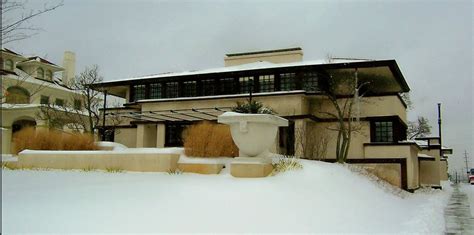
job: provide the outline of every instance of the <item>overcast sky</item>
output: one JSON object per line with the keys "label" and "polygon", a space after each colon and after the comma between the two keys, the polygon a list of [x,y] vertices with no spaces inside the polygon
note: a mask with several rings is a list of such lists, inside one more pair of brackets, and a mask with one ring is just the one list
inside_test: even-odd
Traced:
{"label": "overcast sky", "polygon": [[[437,135],[437,103],[441,101],[443,110],[443,140],[445,145],[454,148],[455,153],[450,159],[451,169],[460,169],[464,166],[463,152],[467,149],[472,159],[474,142],[473,49],[472,1],[298,1],[198,1],[66,0],[61,8],[35,19],[34,24],[44,30],[30,39],[5,45],[19,53],[41,55],[61,66],[63,52],[68,49],[76,53],[77,73],[87,65],[98,64],[105,79],[109,80],[157,73],[219,67],[223,66],[223,58],[226,53],[300,46],[304,49],[304,60],[323,59],[329,56],[380,59],[395,59],[412,90],[411,97],[414,103],[414,109],[409,111],[409,118],[414,121],[417,116],[425,116],[430,120],[433,135]],[[28,5],[32,8],[41,7],[45,1],[30,1]]]}

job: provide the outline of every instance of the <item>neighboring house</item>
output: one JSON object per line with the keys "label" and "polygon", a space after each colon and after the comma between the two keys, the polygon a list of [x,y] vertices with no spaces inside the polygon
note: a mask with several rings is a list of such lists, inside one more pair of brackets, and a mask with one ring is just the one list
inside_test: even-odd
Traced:
{"label": "neighboring house", "polygon": [[[281,128],[273,150],[285,154],[301,156],[307,158],[334,161],[337,131],[330,130],[338,121],[324,113],[333,111],[332,106],[322,93],[327,87],[327,76],[353,75],[357,71],[359,82],[371,84],[364,90],[365,94],[358,106],[359,132],[353,134],[347,162],[362,164],[390,182],[407,190],[418,189],[422,183],[420,166],[425,159],[418,156],[423,149],[415,143],[406,141],[407,117],[407,106],[399,94],[411,91],[410,90],[395,60],[332,59],[328,60],[304,61],[301,47],[276,50],[227,54],[224,59],[225,67],[185,72],[168,73],[103,82],[95,85],[96,88],[105,89],[110,94],[125,98],[127,102],[120,108],[106,109],[107,115],[120,116],[127,119],[121,126],[108,127],[117,132],[109,139],[131,147],[165,147],[182,145],[181,135],[184,128],[193,123],[204,120],[215,121],[217,116],[235,106],[237,102],[245,102],[252,90],[254,99],[275,110],[278,115],[290,120],[289,127]],[[323,146],[317,151],[307,149],[315,146]],[[439,180],[432,184],[439,186]],[[342,102],[349,97],[341,97]]]}
{"label": "neighboring house", "polygon": [[[12,147],[12,137],[18,131],[26,127],[44,127],[48,126],[47,120],[40,120],[37,114],[41,111],[41,107],[46,105],[63,109],[67,102],[74,102],[74,108],[78,110],[83,110],[83,100],[80,98],[73,98],[79,94],[68,87],[74,79],[75,67],[75,55],[71,52],[65,52],[64,59],[64,65],[61,67],[45,59],[38,56],[28,57],[24,56],[5,48],[1,50],[2,66],[0,72],[2,81],[1,85],[2,93],[1,109],[2,115],[1,123],[2,131],[2,154],[11,153]],[[62,76],[55,76],[62,71]]]}

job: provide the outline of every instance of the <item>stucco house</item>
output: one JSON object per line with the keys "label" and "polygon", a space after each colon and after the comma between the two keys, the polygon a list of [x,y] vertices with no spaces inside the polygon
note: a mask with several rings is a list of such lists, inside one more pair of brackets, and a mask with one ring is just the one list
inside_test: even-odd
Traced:
{"label": "stucco house", "polygon": [[83,102],[75,91],[69,87],[75,76],[75,55],[71,52],[65,52],[64,57],[63,66],[57,65],[45,59],[38,56],[24,56],[4,47],[1,51],[1,68],[0,72],[1,78],[2,99],[0,108],[2,116],[1,122],[2,134],[2,154],[6,154],[11,153],[12,147],[12,136],[18,131],[25,127],[30,126],[39,128],[48,126],[47,120],[41,120],[38,116],[42,106],[47,105],[62,107],[66,105],[66,102],[74,102],[73,107],[78,110],[84,110]]}
{"label": "stucco house", "polygon": [[[224,59],[224,67],[183,72],[167,73],[138,77],[127,78],[95,84],[96,88],[105,89],[110,94],[125,98],[127,101],[122,107],[105,110],[105,115],[119,115],[128,121],[119,126],[109,126],[117,133],[110,139],[131,147],[165,147],[182,145],[181,133],[188,125],[204,120],[215,121],[217,116],[228,110],[239,102],[245,102],[251,92],[254,99],[275,110],[278,115],[291,121],[289,127],[280,128],[273,150],[280,153],[327,161],[334,161],[337,132],[332,130],[338,121],[328,114],[335,110],[323,93],[328,86],[327,77],[358,75],[359,83],[371,84],[364,89],[364,95],[357,104],[357,117],[358,131],[353,134],[347,162],[357,164],[362,164],[390,182],[406,190],[414,190],[427,183],[420,171],[434,170],[434,167],[424,169],[424,162],[429,161],[439,165],[439,158],[427,157],[429,153],[419,155],[424,149],[415,142],[406,141],[407,119],[407,106],[400,94],[411,91],[395,60],[372,60],[344,58],[308,61],[303,61],[303,51],[300,47],[274,50],[227,54]],[[440,185],[438,178],[428,185]],[[340,101],[353,98],[341,95]],[[314,150],[314,146],[324,146],[326,151],[322,148]],[[440,175],[438,166],[436,174]]]}

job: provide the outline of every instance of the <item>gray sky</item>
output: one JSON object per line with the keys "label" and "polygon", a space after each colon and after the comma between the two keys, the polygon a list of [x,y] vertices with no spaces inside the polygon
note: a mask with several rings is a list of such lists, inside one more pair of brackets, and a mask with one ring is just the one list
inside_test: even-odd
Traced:
{"label": "gray sky", "polygon": [[[473,58],[473,18],[471,1],[272,1],[199,1],[65,0],[62,7],[36,19],[34,24],[44,29],[41,33],[29,39],[7,45],[11,49],[24,54],[37,54],[61,65],[63,51],[70,50],[76,53],[77,73],[87,65],[98,64],[106,80],[165,72],[209,68],[223,66],[223,58],[225,53],[299,46],[304,49],[304,60],[323,59],[330,55],[336,57],[350,57],[380,59],[395,59],[412,90],[411,97],[414,103],[414,109],[409,111],[409,118],[414,121],[417,116],[426,116],[430,121],[433,135],[437,135],[437,102],[443,103],[443,130],[444,144],[454,148],[455,153],[449,160],[451,169],[463,167],[463,153],[466,149],[473,159],[474,133]],[[41,7],[45,1],[29,1],[31,8]]]}

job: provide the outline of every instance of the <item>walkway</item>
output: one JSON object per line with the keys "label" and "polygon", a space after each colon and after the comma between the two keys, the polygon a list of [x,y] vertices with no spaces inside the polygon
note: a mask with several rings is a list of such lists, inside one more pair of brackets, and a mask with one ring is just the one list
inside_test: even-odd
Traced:
{"label": "walkway", "polygon": [[453,193],[447,206],[445,210],[446,230],[446,234],[474,234],[474,217],[471,216],[469,202],[467,195],[459,190],[460,185],[458,184],[453,186]]}

